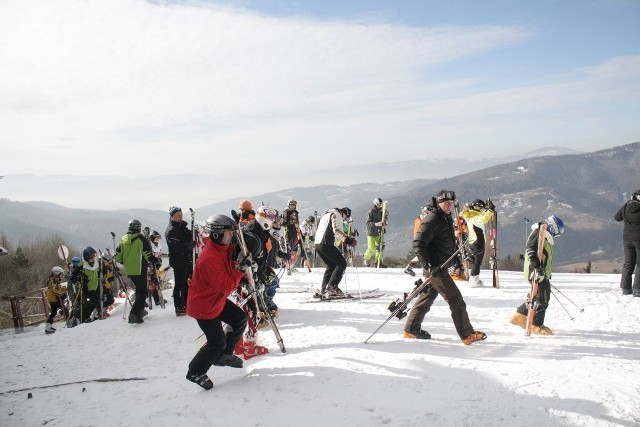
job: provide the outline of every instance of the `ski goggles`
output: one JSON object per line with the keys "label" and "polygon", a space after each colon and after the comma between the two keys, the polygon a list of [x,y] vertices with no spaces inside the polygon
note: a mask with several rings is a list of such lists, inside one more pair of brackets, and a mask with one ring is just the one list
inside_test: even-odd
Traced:
{"label": "ski goggles", "polygon": [[456,196],[454,191],[450,191],[445,190],[441,191],[440,191],[436,197],[436,202],[439,203],[449,201],[454,201],[456,200]]}

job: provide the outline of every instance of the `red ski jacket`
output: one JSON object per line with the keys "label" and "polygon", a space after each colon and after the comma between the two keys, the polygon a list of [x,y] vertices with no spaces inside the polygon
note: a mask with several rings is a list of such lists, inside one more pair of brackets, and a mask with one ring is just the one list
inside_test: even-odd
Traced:
{"label": "red ski jacket", "polygon": [[234,247],[233,245],[224,246],[213,243],[210,239],[206,239],[205,247],[198,257],[188,293],[187,314],[195,319],[215,319],[222,313],[227,297],[235,290],[244,274],[235,268],[237,263],[231,260]]}

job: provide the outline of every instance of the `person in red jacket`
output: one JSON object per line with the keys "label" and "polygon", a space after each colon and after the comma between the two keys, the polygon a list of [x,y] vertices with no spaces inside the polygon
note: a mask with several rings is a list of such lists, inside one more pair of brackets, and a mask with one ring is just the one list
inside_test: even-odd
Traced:
{"label": "person in red jacket", "polygon": [[[205,230],[209,232],[210,239],[206,240],[205,247],[197,259],[188,295],[187,314],[196,319],[207,340],[189,364],[189,368],[186,378],[207,390],[213,388],[213,383],[206,374],[211,365],[240,368],[243,366],[243,361],[232,353],[247,324],[245,312],[227,298],[236,288],[244,275],[237,262],[233,260],[234,244],[239,225],[231,218],[223,215],[216,215],[208,218],[205,224]],[[223,321],[226,326],[223,330]]]}

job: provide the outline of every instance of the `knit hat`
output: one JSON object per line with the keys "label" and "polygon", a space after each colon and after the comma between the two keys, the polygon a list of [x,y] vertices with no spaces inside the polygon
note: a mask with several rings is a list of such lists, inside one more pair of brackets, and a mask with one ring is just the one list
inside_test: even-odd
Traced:
{"label": "knit hat", "polygon": [[180,207],[176,206],[172,206],[171,208],[170,206],[169,213],[170,217],[172,217],[175,213],[183,211],[182,210]]}

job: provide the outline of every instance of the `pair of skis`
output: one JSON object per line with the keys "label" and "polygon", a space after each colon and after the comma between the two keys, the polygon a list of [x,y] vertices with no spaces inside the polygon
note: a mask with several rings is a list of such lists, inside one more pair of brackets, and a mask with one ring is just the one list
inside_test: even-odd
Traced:
{"label": "pair of skis", "polygon": [[[489,260],[490,267],[492,271],[492,279],[493,287],[500,288],[499,279],[498,261],[497,254],[498,249],[497,230],[498,219],[497,214],[497,209],[494,210],[491,222],[491,230],[489,230],[489,238],[491,250],[491,254]],[[488,204],[492,200],[487,199]]]}
{"label": "pair of skis", "polygon": [[346,292],[342,295],[328,296],[322,296],[318,294],[314,295],[313,299],[300,301],[300,303],[315,303],[337,301],[354,301],[368,299],[379,298],[387,295],[387,293],[376,288],[377,289],[368,290],[357,292]]}
{"label": "pair of skis", "polygon": [[[529,295],[525,328],[525,336],[530,336],[533,325],[533,321],[538,304],[539,278],[535,268],[530,278],[531,290]],[[544,256],[544,246],[547,230],[547,224],[541,224],[538,231],[538,242],[537,255],[541,266],[544,265],[543,254]]]}

